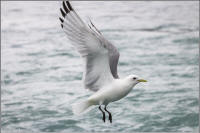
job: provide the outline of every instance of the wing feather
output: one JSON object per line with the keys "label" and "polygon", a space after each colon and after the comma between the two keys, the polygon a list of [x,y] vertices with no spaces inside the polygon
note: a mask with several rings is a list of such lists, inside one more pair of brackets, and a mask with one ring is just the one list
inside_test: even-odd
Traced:
{"label": "wing feather", "polygon": [[[70,41],[75,47],[83,58],[84,62],[85,70],[83,74],[84,83],[84,87],[93,91],[96,91],[100,89],[104,85],[108,83],[110,83],[113,78],[118,78],[117,71],[116,67],[117,69],[118,58],[116,58],[116,54],[118,54],[118,52],[115,47],[104,38],[101,33],[97,29],[91,21],[91,27],[88,27],[74,10],[69,1],[63,1],[62,6],[60,10],[62,16],[63,17],[59,18],[61,22],[61,26]],[[112,50],[114,49],[115,51]]]}
{"label": "wing feather", "polygon": [[111,71],[112,74],[114,78],[119,78],[117,70],[117,67],[119,59],[120,54],[115,46],[110,42],[106,39],[104,37],[101,33],[95,26],[92,22],[90,19],[91,27],[93,27],[93,31],[95,32],[99,39],[100,38],[102,41],[103,39],[109,52],[109,63]]}

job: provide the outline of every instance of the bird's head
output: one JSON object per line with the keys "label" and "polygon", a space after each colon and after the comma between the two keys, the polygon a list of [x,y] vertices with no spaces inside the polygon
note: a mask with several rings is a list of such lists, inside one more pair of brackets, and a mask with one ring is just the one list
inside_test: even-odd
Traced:
{"label": "bird's head", "polygon": [[139,76],[133,75],[129,75],[127,78],[128,82],[132,85],[132,87],[136,85],[138,83],[142,82],[146,82],[148,81],[141,78],[137,77]]}

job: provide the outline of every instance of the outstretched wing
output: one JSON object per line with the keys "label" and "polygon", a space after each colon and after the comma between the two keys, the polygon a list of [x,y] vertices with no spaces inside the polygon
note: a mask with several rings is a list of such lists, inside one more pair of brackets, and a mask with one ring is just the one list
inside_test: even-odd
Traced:
{"label": "outstretched wing", "polygon": [[90,26],[89,24],[90,29],[92,29],[98,37],[102,40],[104,40],[104,41],[107,46],[107,48],[109,52],[109,63],[111,71],[112,74],[114,78],[119,78],[117,70],[117,67],[120,54],[119,53],[116,47],[110,42],[106,39],[104,37],[101,33],[95,26],[91,21],[90,19]]}
{"label": "outstretched wing", "polygon": [[[71,5],[68,1],[63,1],[62,6],[64,7],[60,9],[63,18],[59,18],[61,22],[61,26],[66,34],[68,38],[82,56],[85,62],[85,70],[83,75],[85,88],[93,91],[97,91],[99,89],[104,85],[112,81],[114,76],[116,78],[118,77],[117,72],[117,66],[118,58],[113,54],[116,54],[116,48],[110,43],[105,39],[103,37],[97,30],[95,30],[89,26],[89,27],[85,24],[74,10]],[[116,67],[113,66],[116,65]]]}

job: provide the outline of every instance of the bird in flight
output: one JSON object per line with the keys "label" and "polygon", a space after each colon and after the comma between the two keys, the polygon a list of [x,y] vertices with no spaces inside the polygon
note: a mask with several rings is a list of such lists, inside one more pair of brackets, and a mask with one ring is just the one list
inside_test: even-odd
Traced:
{"label": "bird in flight", "polygon": [[[75,103],[72,107],[74,114],[80,114],[88,108],[93,105],[98,105],[99,110],[101,111],[103,115],[102,119],[105,123],[105,112],[109,113],[109,120],[112,124],[112,117],[111,113],[107,109],[107,105],[112,102],[119,100],[127,95],[132,89],[135,85],[141,82],[147,82],[146,80],[142,79],[135,75],[130,75],[124,78],[120,78],[117,72],[117,68],[119,57],[119,53],[115,46],[110,42],[106,39],[104,37],[101,32],[97,29],[91,21],[87,26],[82,20],[68,1],[63,1],[60,10],[62,16],[59,18],[61,22],[61,26],[63,30],[66,34],[71,43],[76,49],[80,54],[84,62],[84,71],[83,76],[84,84],[84,88],[95,92],[85,100],[79,103]],[[103,110],[101,107],[104,105]]]}

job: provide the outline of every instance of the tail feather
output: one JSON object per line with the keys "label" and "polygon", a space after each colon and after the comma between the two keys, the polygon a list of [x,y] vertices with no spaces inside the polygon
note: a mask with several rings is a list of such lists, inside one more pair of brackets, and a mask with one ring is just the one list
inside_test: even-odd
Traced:
{"label": "tail feather", "polygon": [[77,115],[78,114],[79,114],[83,112],[89,107],[94,104],[92,104],[92,103],[87,100],[88,101],[85,101],[78,103],[73,104],[72,107],[73,113]]}

